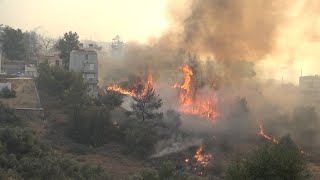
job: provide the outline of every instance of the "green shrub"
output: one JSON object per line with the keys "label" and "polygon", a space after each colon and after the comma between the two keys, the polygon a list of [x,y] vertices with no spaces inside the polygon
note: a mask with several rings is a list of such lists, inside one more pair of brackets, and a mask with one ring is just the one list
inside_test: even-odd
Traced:
{"label": "green shrub", "polygon": [[167,179],[171,177],[174,177],[175,168],[176,168],[174,164],[170,161],[166,161],[164,162],[163,162],[161,166],[159,171],[159,175],[160,179]]}
{"label": "green shrub", "polygon": [[147,169],[141,172],[141,176],[143,180],[159,180],[159,176],[157,171],[152,169]]}
{"label": "green shrub", "polygon": [[3,124],[14,124],[19,123],[19,120],[17,116],[16,115],[15,110],[5,105],[1,102],[0,103],[0,123]]}
{"label": "green shrub", "polygon": [[77,106],[82,106],[90,102],[90,97],[87,95],[88,89],[87,85],[84,80],[82,74],[69,71],[60,67],[55,66],[51,68],[48,63],[41,63],[38,67],[38,71],[39,75],[37,79],[38,86],[49,94],[58,98],[67,106],[69,106],[73,108]]}
{"label": "green shrub", "polygon": [[50,149],[45,146],[36,139],[31,131],[19,128],[9,128],[0,129],[0,165],[2,169],[0,169],[0,177],[2,179],[46,179],[50,180],[63,179],[77,179],[81,180],[94,179],[111,179],[109,175],[105,173],[101,167],[91,166],[86,165],[84,166],[77,162],[56,155],[51,152]]}
{"label": "green shrub", "polygon": [[117,107],[121,105],[123,102],[123,95],[117,92],[113,91],[106,91],[106,93],[102,95],[98,95],[98,97],[96,103],[98,105],[102,105],[106,107],[107,109],[112,110]]}
{"label": "green shrub", "polygon": [[250,156],[246,160],[242,161],[239,159],[234,160],[230,165],[227,174],[227,179],[231,180],[240,178],[245,179],[306,179],[310,178],[310,174],[306,166],[304,161],[303,156],[300,151],[297,147],[293,142],[289,136],[286,136],[281,139],[279,144],[267,143],[263,145],[256,151]]}
{"label": "green shrub", "polygon": [[140,121],[135,121],[131,123],[130,123],[129,127],[126,129],[125,134],[125,140],[128,150],[144,156],[149,155],[153,151],[155,143],[157,142],[157,136],[154,127],[148,123]]}
{"label": "green shrub", "polygon": [[93,106],[88,108],[88,109],[84,111],[79,112],[81,111],[76,112],[76,117],[75,115],[73,122],[74,120],[71,130],[71,135],[79,142],[85,144],[90,144],[94,146],[98,146],[103,144],[109,140],[110,132],[111,132],[113,128],[111,120],[110,113],[106,108]]}
{"label": "green shrub", "polygon": [[0,92],[0,97],[5,98],[12,98],[16,97],[16,92],[14,90],[10,90],[8,87],[4,87]]}

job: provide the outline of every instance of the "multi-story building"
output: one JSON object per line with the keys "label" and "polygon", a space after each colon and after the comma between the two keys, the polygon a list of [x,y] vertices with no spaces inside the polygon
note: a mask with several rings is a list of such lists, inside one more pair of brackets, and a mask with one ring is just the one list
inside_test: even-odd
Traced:
{"label": "multi-story building", "polygon": [[92,96],[96,96],[98,92],[98,62],[97,55],[96,51],[95,51],[91,49],[81,49],[79,50],[73,50],[70,54],[69,70],[75,72],[82,73],[84,78],[86,81],[88,85],[89,90],[88,94]]}
{"label": "multi-story building", "polygon": [[319,113],[320,111],[320,76],[316,75],[314,76],[301,76],[299,79],[299,86],[301,94],[305,104],[311,105],[315,107]]}

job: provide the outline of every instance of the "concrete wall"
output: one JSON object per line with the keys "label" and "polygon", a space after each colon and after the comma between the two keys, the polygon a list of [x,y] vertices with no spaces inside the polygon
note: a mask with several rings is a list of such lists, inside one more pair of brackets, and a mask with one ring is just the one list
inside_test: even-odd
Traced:
{"label": "concrete wall", "polygon": [[82,73],[84,78],[88,84],[89,92],[87,93],[93,96],[97,95],[98,89],[98,61],[97,54],[95,51],[91,50],[86,50],[82,49],[80,50],[75,50],[70,53],[70,59],[69,70],[80,73]]}
{"label": "concrete wall", "polygon": [[[98,71],[98,67],[97,53],[93,51],[72,51],[70,54],[70,59],[69,70],[76,72],[86,72],[97,73]],[[90,70],[90,68],[89,64],[94,64],[95,66],[94,70]]]}
{"label": "concrete wall", "polygon": [[37,70],[35,66],[33,65],[26,65],[25,68],[25,76],[33,77],[37,77]]}

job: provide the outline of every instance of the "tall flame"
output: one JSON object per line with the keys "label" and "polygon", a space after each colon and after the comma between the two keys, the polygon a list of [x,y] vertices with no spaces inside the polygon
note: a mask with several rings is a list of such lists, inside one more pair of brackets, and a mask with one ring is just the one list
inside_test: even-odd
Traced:
{"label": "tall flame", "polygon": [[185,66],[181,68],[184,74],[184,81],[183,85],[176,84],[172,87],[177,88],[184,90],[184,93],[180,93],[180,98],[181,102],[185,105],[189,105],[192,104],[191,93],[190,86],[191,88],[191,75],[192,77],[193,73],[189,65],[185,65]]}
{"label": "tall flame", "polygon": [[216,118],[219,114],[216,109],[217,100],[215,97],[211,96],[201,96],[199,95],[195,98],[194,99],[192,88],[191,90],[193,72],[189,65],[185,65],[185,66],[181,68],[181,69],[184,74],[184,82],[182,85],[176,84],[172,87],[180,89],[179,97],[180,103],[181,104],[180,111],[190,114],[212,119]]}

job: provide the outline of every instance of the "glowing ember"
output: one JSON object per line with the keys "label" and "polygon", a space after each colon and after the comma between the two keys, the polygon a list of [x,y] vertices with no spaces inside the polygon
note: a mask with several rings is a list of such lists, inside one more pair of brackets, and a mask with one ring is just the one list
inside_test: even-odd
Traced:
{"label": "glowing ember", "polygon": [[266,139],[271,141],[277,144],[279,143],[276,139],[272,138],[265,133],[263,128],[262,124],[259,124],[260,129],[259,134],[260,135]]}
{"label": "glowing ember", "polygon": [[202,155],[203,148],[202,144],[197,150],[195,155],[194,158],[196,158],[199,163],[204,166],[207,166],[209,162],[212,158],[212,154],[208,154]]}
{"label": "glowing ember", "polygon": [[194,93],[191,88],[192,80],[191,76],[192,77],[193,73],[189,65],[185,65],[185,66],[181,68],[184,74],[184,82],[182,85],[176,84],[172,88],[177,88],[181,90],[179,94],[180,106],[180,111],[189,114],[196,115],[207,118],[212,119],[216,118],[219,114],[216,109],[217,99],[213,96],[206,96],[204,97],[199,95],[195,98]]}

